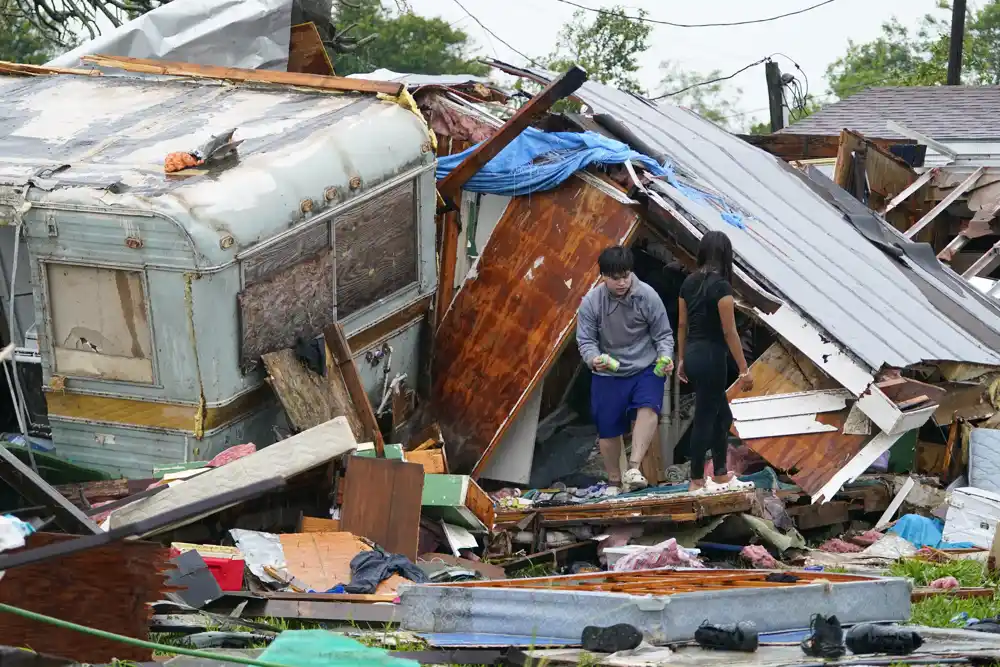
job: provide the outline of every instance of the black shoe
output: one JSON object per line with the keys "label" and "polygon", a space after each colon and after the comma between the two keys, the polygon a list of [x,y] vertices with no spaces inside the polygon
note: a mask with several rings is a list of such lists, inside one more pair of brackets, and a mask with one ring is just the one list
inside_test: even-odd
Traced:
{"label": "black shoe", "polygon": [[965,628],[966,630],[996,634],[1000,634],[1000,620],[996,619],[984,619],[969,625]]}
{"label": "black shoe", "polygon": [[819,614],[813,614],[810,625],[811,635],[801,643],[802,650],[809,656],[827,658],[837,658],[843,656],[846,652],[843,636],[843,631],[839,621],[835,616],[825,617]]}
{"label": "black shoe", "polygon": [[846,644],[853,654],[871,654],[875,653],[901,656],[910,654],[917,650],[923,643],[922,637],[914,630],[893,626],[882,626],[869,623],[864,623],[852,627],[846,634]]}
{"label": "black shoe", "polygon": [[642,633],[630,624],[619,624],[608,627],[588,626],[584,628],[582,635],[582,646],[584,650],[594,653],[616,653],[620,651],[633,649],[639,646],[643,638]]}
{"label": "black shoe", "polygon": [[695,640],[702,648],[707,649],[731,651],[755,652],[759,644],[757,628],[752,622],[744,621],[736,624],[714,625],[705,621],[695,632]]}

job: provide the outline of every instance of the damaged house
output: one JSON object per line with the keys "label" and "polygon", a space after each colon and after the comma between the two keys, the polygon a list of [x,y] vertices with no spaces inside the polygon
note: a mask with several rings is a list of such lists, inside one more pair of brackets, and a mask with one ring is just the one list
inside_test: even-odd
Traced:
{"label": "damaged house", "polygon": [[[665,176],[634,168],[579,171],[552,190],[511,197],[460,290],[444,311],[436,334],[432,397],[454,467],[478,476],[501,463],[503,480],[524,482],[524,458],[543,454],[534,448],[538,428],[572,392],[581,366],[572,340],[575,311],[582,297],[598,279],[595,257],[602,247],[619,242],[666,247],[663,272],[692,268],[698,240],[706,230],[722,230],[731,237],[736,255],[738,308],[768,329],[773,343],[753,362],[754,391],[734,397],[735,435],[817,501],[830,499],[898,443],[914,448],[914,431],[929,422],[946,399],[956,367],[995,370],[1000,362],[1000,307],[938,262],[927,245],[915,243],[853,200],[819,172],[797,170],[688,111],[667,105],[657,106],[598,83],[586,82],[573,96],[588,112],[583,115],[564,114],[563,120],[614,138],[665,166]],[[501,70],[545,85],[552,75],[493,62]],[[462,230],[469,226],[470,207],[462,206]],[[672,443],[661,442],[661,454],[668,456]]]}

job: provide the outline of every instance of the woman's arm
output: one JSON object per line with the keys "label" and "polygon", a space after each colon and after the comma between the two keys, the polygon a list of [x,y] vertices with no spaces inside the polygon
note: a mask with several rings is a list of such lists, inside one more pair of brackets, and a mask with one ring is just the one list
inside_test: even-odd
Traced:
{"label": "woman's arm", "polygon": [[676,335],[677,353],[677,361],[676,365],[679,378],[684,382],[688,382],[684,368],[684,358],[687,328],[687,307],[684,298],[679,297],[678,324]]}
{"label": "woman's arm", "polygon": [[730,352],[737,363],[740,378],[743,382],[743,388],[747,390],[752,389],[752,381],[750,377],[748,367],[737,330],[735,320],[735,304],[732,296],[726,295],[718,301],[718,308],[725,339]]}

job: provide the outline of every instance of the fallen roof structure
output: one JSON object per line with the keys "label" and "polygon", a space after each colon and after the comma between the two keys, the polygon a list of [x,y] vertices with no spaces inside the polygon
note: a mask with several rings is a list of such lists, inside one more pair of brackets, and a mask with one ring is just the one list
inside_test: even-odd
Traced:
{"label": "fallen roof structure", "polygon": [[[771,414],[776,430],[755,430],[754,437],[794,445],[799,454],[774,464],[793,473],[823,460],[822,471],[798,481],[815,499],[829,500],[843,484],[859,476],[905,433],[924,424],[937,409],[936,399],[886,385],[884,372],[947,361],[1000,367],[1000,308],[878,218],[860,218],[831,193],[829,183],[818,182],[694,114],[670,105],[658,105],[589,80],[575,94],[607,134],[666,164],[671,171],[666,178],[631,179],[631,192],[608,179],[581,173],[555,190],[512,200],[471,276],[451,304],[439,329],[435,373],[442,422],[451,461],[478,474],[571,337],[577,301],[597,279],[596,266],[562,261],[567,252],[595,255],[603,243],[628,242],[633,232],[626,226],[607,231],[590,224],[578,240],[570,227],[575,217],[594,214],[606,224],[617,217],[602,208],[634,212],[673,243],[679,257],[693,258],[702,233],[721,229],[732,238],[736,259],[736,286],[744,307],[808,361],[820,382],[772,387],[770,394],[846,388],[862,417],[878,428],[845,433],[850,407],[831,413],[833,429],[808,426],[790,442],[787,419],[801,414]],[[552,73],[491,62],[500,70],[544,84],[552,81]],[[822,437],[830,443],[821,449],[838,455],[816,458],[816,443]],[[560,198],[584,207],[559,213]],[[554,227],[560,241],[540,238]],[[517,344],[517,330],[534,332]],[[488,396],[489,409],[474,407]],[[489,365],[503,358],[504,371]],[[514,358],[502,350],[518,349]],[[582,194],[598,189],[589,200]]]}

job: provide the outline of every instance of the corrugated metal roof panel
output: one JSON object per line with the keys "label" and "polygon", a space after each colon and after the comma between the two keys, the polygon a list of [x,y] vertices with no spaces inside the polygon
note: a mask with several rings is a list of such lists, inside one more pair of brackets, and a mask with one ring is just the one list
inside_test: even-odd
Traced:
{"label": "corrugated metal roof panel", "polygon": [[[699,187],[722,195],[733,207],[749,216],[743,231],[725,222],[714,208],[690,200],[668,186],[669,197],[704,230],[722,230],[730,236],[741,265],[797,307],[827,333],[875,370],[883,366],[904,367],[924,361],[949,360],[1000,365],[1000,353],[933,304],[946,301],[948,307],[964,312],[965,319],[979,318],[978,325],[995,335],[1000,331],[1000,309],[986,302],[961,278],[946,284],[907,260],[892,258],[868,240],[786,164],[693,113],[671,105],[657,105],[602,84],[589,81],[575,94],[595,112],[614,115],[652,149],[666,154],[682,174]],[[530,69],[532,76],[549,80],[551,73]]]}

